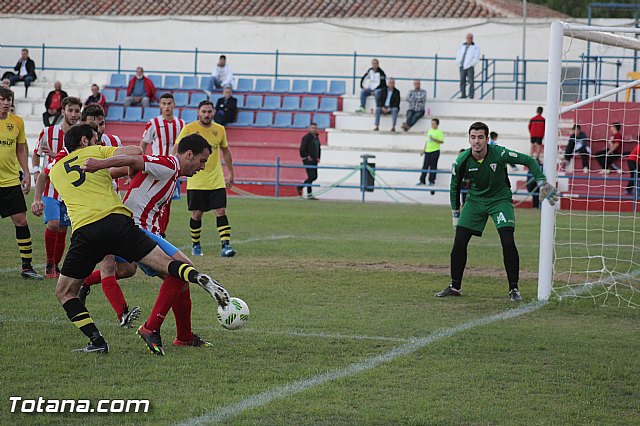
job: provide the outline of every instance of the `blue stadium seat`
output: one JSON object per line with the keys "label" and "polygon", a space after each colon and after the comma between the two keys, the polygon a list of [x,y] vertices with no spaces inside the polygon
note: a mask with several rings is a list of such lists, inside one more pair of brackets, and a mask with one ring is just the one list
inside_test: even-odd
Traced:
{"label": "blue stadium seat", "polygon": [[300,98],[296,96],[286,96],[283,100],[282,108],[280,109],[287,111],[294,111],[299,109],[300,107]]}
{"label": "blue stadium seat", "polygon": [[261,111],[263,112],[257,112],[254,126],[259,127],[271,127],[273,122],[273,116],[271,112],[267,112]]}
{"label": "blue stadium seat", "polygon": [[337,98],[327,97],[323,97],[320,102],[320,106],[318,110],[322,112],[332,112],[337,111],[338,107],[338,100]]}
{"label": "blue stadium seat", "polygon": [[256,85],[254,91],[262,93],[267,92],[271,92],[271,80],[269,79],[257,79],[256,81]]}
{"label": "blue stadium seat", "polygon": [[313,80],[311,86],[311,88],[310,93],[315,94],[325,94],[327,91],[327,81],[325,80]]}
{"label": "blue stadium seat", "polygon": [[292,119],[292,114],[290,113],[276,113],[275,120],[273,127],[282,128],[287,128],[291,127]]}
{"label": "blue stadium seat", "polygon": [[268,95],[269,96],[265,96],[264,102],[263,109],[270,110],[279,110],[281,105],[281,100],[280,96]]}
{"label": "blue stadium seat", "polygon": [[162,87],[162,76],[160,75],[148,75],[147,77],[153,82],[155,87],[157,88]]}
{"label": "blue stadium seat", "polygon": [[183,107],[187,105],[189,101],[189,94],[186,92],[176,92],[172,95],[174,96],[175,105],[178,107]]}
{"label": "blue stadium seat", "polygon": [[307,93],[309,90],[308,85],[308,81],[306,80],[293,80],[293,84],[292,88],[291,93],[300,94]]}
{"label": "blue stadium seat", "polygon": [[262,106],[262,96],[256,95],[250,95],[246,97],[244,108],[251,109],[260,109]]}
{"label": "blue stadium seat", "polygon": [[311,115],[307,113],[299,113],[294,116],[293,123],[292,127],[298,129],[306,128],[310,126],[311,120]]}
{"label": "blue stadium seat", "polygon": [[346,92],[346,83],[343,81],[332,80],[330,83],[330,86],[328,94],[341,96],[345,94]]}
{"label": "blue stadium seat", "polygon": [[236,90],[238,92],[249,92],[253,91],[253,79],[243,78],[238,79],[238,84]]}
{"label": "blue stadium seat", "polygon": [[162,95],[166,93],[168,93],[172,94],[172,92],[163,90],[156,92],[156,96],[158,100],[158,101],[153,100],[150,103],[151,106],[158,106],[159,104],[159,100]]}
{"label": "blue stadium seat", "polygon": [[127,107],[123,121],[128,122],[137,122],[141,121],[142,113],[142,107],[131,106],[133,107]]}
{"label": "blue stadium seat", "polygon": [[200,80],[200,87],[198,87],[202,90],[208,90],[209,85],[210,81],[210,77],[208,76],[202,76]]}
{"label": "blue stadium seat", "polygon": [[123,104],[126,97],[126,91],[127,90],[123,89],[119,91],[115,102],[119,104]]}
{"label": "blue stadium seat", "polygon": [[108,107],[108,110],[106,118],[107,121],[121,121],[123,117],[124,113],[124,108],[121,106],[112,105]]}
{"label": "blue stadium seat", "polygon": [[186,122],[184,123],[189,123],[197,120],[198,119],[197,110],[193,109],[183,109],[181,114],[181,118]]}
{"label": "blue stadium seat", "polygon": [[160,115],[159,109],[154,107],[150,107],[144,109],[142,120],[143,122],[147,122],[153,119],[159,115]]}
{"label": "blue stadium seat", "polygon": [[165,76],[163,88],[170,89],[179,89],[180,87],[180,76],[170,75],[169,76]]}
{"label": "blue stadium seat", "polygon": [[113,89],[104,89],[100,92],[105,96],[105,99],[106,103],[111,103],[115,102],[116,98],[116,91]]}
{"label": "blue stadium seat", "polygon": [[[214,105],[215,106],[218,100],[224,96],[220,93],[215,93],[217,94],[212,94],[210,99]],[[242,96],[241,94],[240,96]]]}
{"label": "blue stadium seat", "polygon": [[244,106],[245,95],[240,95],[234,94],[234,96],[237,100],[237,108],[243,108]]}
{"label": "blue stadium seat", "polygon": [[285,93],[289,92],[290,88],[290,80],[286,79],[276,79],[275,82],[273,92],[276,93]]}
{"label": "blue stadium seat", "polygon": [[110,78],[109,86],[112,87],[117,88],[126,87],[128,83],[127,79],[125,74],[112,74]]}
{"label": "blue stadium seat", "polygon": [[240,111],[238,113],[236,122],[233,123],[233,126],[246,127],[251,126],[253,125],[254,113],[251,111]]}
{"label": "blue stadium seat", "polygon": [[317,124],[319,129],[325,129],[330,127],[330,115],[328,114],[314,114],[313,121]]}
{"label": "blue stadium seat", "polygon": [[190,98],[190,102],[188,104],[189,107],[198,107],[199,103],[202,101],[207,99],[207,95],[204,93],[193,93]]}
{"label": "blue stadium seat", "polygon": [[184,76],[183,79],[181,88],[184,90],[194,90],[198,89],[198,84],[197,77],[195,76]]}
{"label": "blue stadium seat", "polygon": [[318,97],[303,97],[302,100],[300,110],[303,111],[310,111],[308,112],[316,111],[318,108]]}

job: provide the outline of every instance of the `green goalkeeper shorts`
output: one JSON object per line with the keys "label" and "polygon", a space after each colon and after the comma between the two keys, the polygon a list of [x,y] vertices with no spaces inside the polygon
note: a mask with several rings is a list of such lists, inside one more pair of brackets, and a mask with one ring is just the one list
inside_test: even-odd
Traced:
{"label": "green goalkeeper shorts", "polygon": [[473,235],[481,236],[485,228],[488,217],[491,217],[497,229],[505,227],[510,227],[515,228],[515,216],[512,201],[508,200],[500,200],[492,202],[479,202],[468,198],[462,208],[457,226],[466,228],[472,231]]}

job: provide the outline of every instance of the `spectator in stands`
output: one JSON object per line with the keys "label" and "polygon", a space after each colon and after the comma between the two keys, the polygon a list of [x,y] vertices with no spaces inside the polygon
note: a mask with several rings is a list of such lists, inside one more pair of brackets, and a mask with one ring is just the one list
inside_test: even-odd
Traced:
{"label": "spectator in stands", "polygon": [[570,135],[565,151],[563,165],[566,169],[576,154],[580,155],[582,163],[583,172],[588,173],[590,165],[590,151],[589,140],[585,132],[581,130],[581,126],[575,123],[573,127],[574,132]]}
{"label": "spectator in stands", "polygon": [[480,59],[480,48],[473,42],[473,34],[469,33],[466,36],[466,41],[459,48],[456,57],[456,63],[459,68],[460,82],[460,87],[461,99],[467,98],[466,85],[469,81],[469,98],[473,99],[475,94],[474,81],[474,67]]}
{"label": "spectator in stands", "polygon": [[391,132],[395,132],[395,128],[400,106],[400,92],[395,86],[395,81],[392,77],[388,82],[388,86],[378,94],[377,101],[377,105],[375,116],[375,124],[374,131],[379,131],[380,114],[391,114],[392,118],[392,125]]}
{"label": "spectator in stands", "polygon": [[[57,80],[54,84],[54,90],[49,93],[45,101],[45,106],[46,110],[43,114],[43,122],[45,127],[55,125],[61,116],[62,110],[62,101],[68,97],[67,93],[62,90],[61,82]],[[51,117],[53,117],[53,121],[51,123]]]}
{"label": "spectator in stands", "polygon": [[627,162],[630,173],[630,178],[627,184],[626,191],[627,194],[631,194],[635,187],[637,191],[638,186],[637,181],[638,177],[638,173],[640,161],[640,134],[638,137],[638,142],[632,151],[627,158]]}
{"label": "spectator in stands", "polygon": [[491,145],[496,145],[499,136],[497,132],[493,131],[492,130],[489,134],[489,140],[488,144]]}
{"label": "spectator in stands", "polygon": [[409,104],[409,108],[407,111],[407,121],[400,126],[407,132],[419,119],[423,117],[425,113],[426,97],[427,95],[425,90],[421,88],[420,80],[414,80],[413,85],[414,89],[408,92],[406,99]]}
{"label": "spectator in stands", "polygon": [[155,86],[152,80],[144,76],[144,71],[142,67],[138,67],[136,70],[136,74],[129,82],[127,90],[127,96],[124,101],[124,108],[126,112],[127,107],[141,104],[146,109],[149,105],[150,101],[157,100]]}
{"label": "spectator in stands", "polygon": [[543,151],[543,140],[545,133],[545,119],[542,115],[543,111],[543,107],[537,107],[536,112],[536,116],[532,117],[529,122],[528,129],[530,134],[531,148],[531,156],[538,160]]}
{"label": "spectator in stands", "polygon": [[623,139],[621,131],[622,127],[621,123],[615,122],[610,127],[611,135],[608,141],[606,149],[599,151],[595,153],[596,158],[602,169],[602,173],[608,174],[610,172],[610,168],[615,170],[619,173],[623,172],[614,162],[622,157],[622,145]]}
{"label": "spectator in stands", "polygon": [[232,91],[231,86],[225,86],[223,92],[223,97],[219,98],[215,105],[216,112],[214,117],[214,121],[219,124],[224,125],[235,122],[236,118],[237,110],[237,99],[232,96]]}
{"label": "spectator in stands", "polygon": [[31,83],[37,79],[35,71],[35,62],[30,58],[28,49],[22,49],[21,53],[21,57],[14,68],[15,73],[8,71],[3,74],[2,79],[9,78],[11,87],[20,81],[23,81],[25,85],[25,96],[26,98],[28,89]]}
{"label": "spectator in stands", "polygon": [[360,106],[355,112],[365,112],[366,100],[368,96],[373,95],[377,106],[379,106],[378,101],[378,96],[386,87],[386,75],[383,70],[379,67],[379,63],[378,59],[373,59],[371,62],[371,66],[363,76],[360,83],[361,88],[360,99]]}
{"label": "spectator in stands", "polygon": [[87,106],[93,104],[99,104],[104,110],[106,107],[106,100],[103,94],[100,93],[99,85],[93,83],[91,87],[92,94],[86,100],[84,106]]}
{"label": "spectator in stands", "polygon": [[[306,168],[307,178],[303,183],[307,185],[307,198],[311,200],[316,200],[312,193],[312,189],[311,185],[317,178],[317,166],[320,160],[321,154],[321,146],[318,135],[317,124],[312,122],[309,127],[309,132],[302,139],[300,147],[300,156],[304,166],[312,166],[314,167]],[[298,186],[297,191],[299,196],[303,196],[303,190],[304,186]]]}
{"label": "spectator in stands", "polygon": [[[439,128],[439,119],[434,117],[431,121],[431,128],[427,134],[427,138],[424,149],[421,153],[424,157],[422,169],[423,171],[420,176],[420,179],[417,185],[426,185],[427,171],[431,171],[429,174],[429,186],[435,186],[436,175],[435,171],[437,170],[438,162],[440,155],[441,146],[444,141],[444,133]],[[431,195],[435,195],[435,192],[431,190]]]}
{"label": "spectator in stands", "polygon": [[229,65],[226,64],[226,55],[221,55],[218,62],[216,66],[213,70],[211,74],[209,85],[209,91],[213,91],[215,87],[216,88],[232,87],[234,79],[232,70]]}

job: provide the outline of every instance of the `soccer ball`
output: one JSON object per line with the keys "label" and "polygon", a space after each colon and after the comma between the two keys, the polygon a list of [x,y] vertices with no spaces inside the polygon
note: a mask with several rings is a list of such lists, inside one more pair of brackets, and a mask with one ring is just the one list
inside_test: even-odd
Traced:
{"label": "soccer ball", "polygon": [[249,318],[249,309],[246,303],[241,298],[232,297],[229,304],[224,308],[219,306],[218,309],[217,317],[221,325],[225,328],[231,330],[239,329],[245,325]]}

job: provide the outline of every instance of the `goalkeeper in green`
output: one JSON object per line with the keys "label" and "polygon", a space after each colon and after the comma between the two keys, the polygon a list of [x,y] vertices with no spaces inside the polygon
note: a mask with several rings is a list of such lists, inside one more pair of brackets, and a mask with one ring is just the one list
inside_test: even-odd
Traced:
{"label": "goalkeeper in green", "polygon": [[[529,168],[540,189],[540,198],[548,200],[553,206],[558,198],[554,187],[548,183],[537,162],[530,156],[495,145],[488,145],[489,127],[481,122],[474,122],[469,129],[469,139],[470,147],[460,154],[453,164],[450,188],[450,198],[455,236],[451,257],[451,285],[438,293],[436,297],[460,296],[462,280],[467,258],[467,247],[472,236],[482,236],[487,220],[490,216],[498,231],[502,246],[504,263],[509,284],[509,296],[511,301],[522,301],[518,288],[519,274],[519,256],[514,240],[515,218],[510,185],[505,165],[523,165]],[[461,185],[464,180],[470,181],[469,191],[462,209],[460,203],[460,193]]]}

